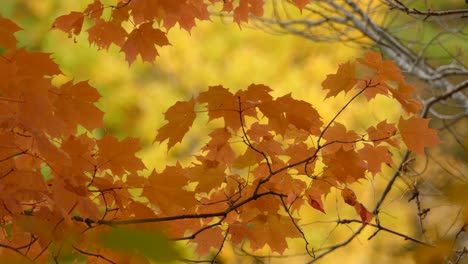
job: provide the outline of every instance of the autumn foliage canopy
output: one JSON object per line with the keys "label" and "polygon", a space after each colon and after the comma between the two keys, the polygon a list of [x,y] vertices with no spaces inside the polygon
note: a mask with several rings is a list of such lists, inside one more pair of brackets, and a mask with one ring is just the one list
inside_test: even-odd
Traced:
{"label": "autumn foliage canopy", "polygon": [[[247,241],[253,250],[269,246],[272,251],[281,254],[287,249],[287,238],[303,238],[298,211],[306,207],[315,208],[318,214],[327,213],[322,202],[332,190],[340,191],[344,202],[355,209],[357,218],[365,225],[376,218],[372,206],[362,204],[350,185],[379,175],[383,166],[395,167],[392,151],[406,149],[422,155],[425,148],[439,144],[437,133],[428,127],[430,120],[419,117],[422,105],[416,96],[416,89],[406,82],[399,68],[376,52],[369,51],[363,57],[340,64],[336,72],[326,76],[321,88],[327,92],[326,101],[345,94],[347,101],[330,120],[323,119],[319,109],[308,102],[297,99],[291,94],[276,97],[271,94],[273,88],[262,84],[253,84],[235,93],[221,85],[209,87],[199,95],[175,103],[165,113],[166,124],[157,131],[155,146],[167,143],[169,149],[183,140],[198,117],[207,118],[210,123],[210,139],[189,165],[171,164],[162,171],[152,171],[148,177],[141,176],[146,167],[136,154],[140,149],[138,138],[118,140],[110,134],[96,139],[90,132],[102,126],[103,112],[94,105],[101,98],[96,89],[85,82],[69,82],[57,87],[52,84],[53,77],[61,73],[59,66],[46,53],[29,51],[23,47],[18,47],[14,33],[21,29],[13,22],[1,16],[0,21],[0,108],[0,242],[2,259],[12,261],[76,260],[105,263],[141,263],[178,257],[176,252],[164,254],[151,254],[151,248],[133,246],[121,238],[141,240],[148,244],[166,243],[161,234],[170,240],[185,241],[195,247],[197,257],[202,258],[228,241],[235,246]],[[208,20],[210,7],[231,14],[238,25],[248,22],[249,15],[262,16],[263,0],[223,1],[182,0],[172,1],[130,0],[108,5],[96,0],[83,11],[75,11],[57,18],[51,27],[65,32],[71,37],[87,32],[90,43],[102,50],[117,45],[130,65],[139,58],[152,63],[158,55],[158,47],[170,44],[166,32],[176,24],[188,31],[195,26],[195,20]],[[387,96],[403,109],[399,121],[379,120],[366,129],[352,130],[339,121],[341,114],[354,104],[372,101],[377,96]],[[301,9],[308,1],[292,1]]]}

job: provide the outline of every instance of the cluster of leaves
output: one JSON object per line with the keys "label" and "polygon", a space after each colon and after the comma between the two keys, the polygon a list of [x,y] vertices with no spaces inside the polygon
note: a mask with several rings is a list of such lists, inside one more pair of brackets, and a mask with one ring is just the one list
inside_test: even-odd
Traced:
{"label": "cluster of leaves", "polygon": [[[108,134],[100,139],[77,133],[78,125],[89,131],[102,126],[102,113],[94,104],[99,98],[97,91],[85,82],[68,83],[56,88],[51,82],[53,76],[62,73],[48,54],[17,48],[14,33],[20,28],[8,19],[0,18],[0,45],[5,51],[0,57],[0,191],[0,213],[2,257],[12,261],[15,257],[44,262],[48,259],[77,258],[74,253],[93,260],[120,263],[132,260],[142,262],[148,261],[135,253],[145,254],[149,251],[111,243],[129,236],[136,240],[143,238],[146,231],[161,230],[172,240],[186,240],[196,245],[198,256],[206,255],[213,248],[221,249],[226,239],[236,246],[248,240],[253,250],[268,246],[275,252],[283,253],[287,247],[286,239],[304,236],[298,224],[298,211],[310,206],[324,213],[323,199],[333,188],[341,191],[344,202],[355,208],[364,225],[372,220],[373,215],[357,198],[349,185],[371,175],[380,173],[382,164],[394,166],[390,149],[402,147],[399,137],[409,150],[422,154],[425,148],[438,143],[437,133],[427,127],[429,120],[417,117],[422,104],[414,97],[415,89],[405,82],[398,67],[391,61],[383,61],[379,53],[369,52],[362,58],[340,65],[336,74],[328,75],[322,88],[328,90],[327,99],[344,92],[353,94],[332,119],[324,123],[318,111],[307,102],[293,98],[290,94],[275,98],[268,86],[252,84],[245,90],[233,93],[221,86],[213,86],[195,98],[175,103],[164,115],[168,123],[159,130],[155,141],[168,141],[169,148],[180,142],[189,130],[198,114],[207,113],[209,120],[221,119],[210,134],[211,139],[196,157],[197,161],[185,167],[178,163],[144,178],[137,173],[146,168],[135,154],[139,149],[138,140],[130,138],[119,141]],[[96,22],[88,31],[90,42],[107,49],[111,42],[121,46],[131,64],[139,53],[144,60],[152,61],[157,53],[153,46],[168,43],[164,33],[153,27],[153,20],[162,21],[167,29],[177,22],[189,31],[195,18],[207,19],[206,6],[203,1],[159,1],[142,0],[122,2],[111,8],[111,19],[104,22],[101,1],[95,1],[83,13],[75,12],[57,19],[54,26],[79,35],[85,15]],[[398,101],[406,113],[396,125],[383,120],[363,131],[351,131],[337,121],[343,111],[362,95],[368,102],[378,95],[388,96]],[[262,11],[261,1],[241,0],[234,9],[231,1],[223,1],[226,11],[233,11],[237,22],[245,21],[248,14]],[[140,233],[112,232],[114,226],[127,225],[140,229]],[[135,27],[129,34],[120,26],[131,16]]]}
{"label": "cluster of leaves", "polygon": [[[210,0],[208,4],[201,0],[184,0],[164,1],[142,0],[135,1],[129,0],[119,0],[113,5],[105,5],[99,0],[94,0],[83,12],[74,11],[59,17],[54,22],[53,27],[69,33],[69,37],[80,34],[82,30],[84,19],[87,18],[92,21],[92,26],[87,30],[89,43],[95,44],[98,48],[107,49],[113,44],[117,45],[125,55],[131,65],[139,54],[143,60],[152,63],[158,54],[156,46],[161,47],[169,44],[167,37],[167,31],[177,23],[185,30],[190,31],[195,25],[195,19],[202,20],[210,20],[209,7],[218,4],[222,4],[221,12],[233,13],[233,18],[239,25],[243,22],[247,22],[249,14],[259,16],[263,15],[264,0],[242,0],[238,1],[230,0]],[[131,26],[130,33],[125,29],[124,22],[130,22]],[[155,22],[161,26],[154,26]],[[160,29],[165,27],[165,31]]]}

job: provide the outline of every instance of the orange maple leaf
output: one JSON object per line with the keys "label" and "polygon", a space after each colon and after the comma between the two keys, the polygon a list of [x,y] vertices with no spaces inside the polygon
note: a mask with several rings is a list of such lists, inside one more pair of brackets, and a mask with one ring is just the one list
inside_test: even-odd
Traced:
{"label": "orange maple leaf", "polygon": [[324,153],[323,161],[327,166],[325,169],[323,176],[331,179],[335,179],[337,182],[346,183],[352,183],[357,181],[365,176],[365,168],[361,166],[360,162],[361,160],[357,153],[353,150],[346,151],[341,148],[334,153]]}
{"label": "orange maple leaf", "polygon": [[188,183],[187,172],[178,162],[175,166],[168,166],[161,174],[154,171],[152,173],[149,177],[150,188],[144,188],[142,195],[148,198],[150,202],[159,207],[160,211],[165,214],[172,214],[180,213],[185,209],[189,209],[197,204],[193,192],[188,191],[184,188]]}
{"label": "orange maple leaf", "polygon": [[286,239],[287,237],[292,238],[300,237],[300,234],[292,222],[289,217],[276,214],[268,214],[266,215],[262,214],[256,216],[247,222],[235,222],[230,225],[229,230],[233,244],[238,245],[242,243],[245,239],[249,239],[252,250],[257,250],[263,248],[267,243],[273,251],[282,254],[288,246]]}
{"label": "orange maple leaf", "polygon": [[80,34],[83,25],[84,17],[83,13],[79,12],[71,12],[67,15],[64,15],[57,18],[55,20],[52,26],[52,28],[56,28],[63,31],[67,33],[69,38],[73,35],[77,35]]}
{"label": "orange maple leaf", "polygon": [[202,148],[202,150],[206,150],[209,152],[205,155],[207,159],[219,161],[229,165],[230,166],[233,162],[235,158],[235,154],[230,145],[229,140],[232,136],[230,132],[224,127],[222,128],[218,128],[212,131],[209,135],[212,139],[207,143],[205,147]]}
{"label": "orange maple leaf", "polygon": [[302,10],[306,5],[310,3],[310,0],[293,0],[293,2],[302,12]]}
{"label": "orange maple leaf", "polygon": [[119,23],[109,22],[101,19],[97,19],[95,23],[92,27],[87,30],[88,34],[88,41],[97,45],[98,48],[107,49],[113,43],[121,47],[125,42],[125,38],[127,37],[127,33]]}
{"label": "orange maple leaf", "polygon": [[137,171],[145,169],[143,162],[135,156],[135,153],[140,150],[139,140],[134,138],[125,138],[124,140],[120,141],[109,135],[105,135],[102,139],[97,141],[97,144],[99,148],[98,162],[101,169],[110,169],[114,175],[118,175],[121,176],[127,172],[132,173],[137,173]]}
{"label": "orange maple leaf", "polygon": [[375,175],[381,171],[381,164],[385,164],[391,167],[395,164],[394,163],[391,157],[392,155],[388,148],[383,146],[373,146],[369,144],[364,144],[364,147],[358,151],[358,153],[368,171]]}
{"label": "orange maple leaf", "polygon": [[236,131],[241,127],[239,110],[239,106],[237,98],[226,88],[222,86],[218,85],[219,86],[210,86],[208,91],[203,92],[198,96],[197,101],[201,103],[206,103],[208,112],[209,119],[210,121],[219,118],[223,118],[224,120],[225,126],[230,128]]}
{"label": "orange maple leaf", "polygon": [[428,127],[430,119],[426,119],[417,117],[411,117],[406,120],[402,117],[400,117],[398,125],[399,131],[402,137],[404,143],[405,143],[409,150],[421,155],[424,155],[424,148],[433,146],[437,145],[441,142],[437,134],[437,131]]}
{"label": "orange maple leaf", "polygon": [[216,249],[220,248],[221,245],[224,239],[223,232],[222,228],[218,227],[213,227],[198,234],[192,242],[197,244],[196,251],[199,256],[204,256],[208,254],[212,248]]}
{"label": "orange maple leaf", "polygon": [[55,115],[61,118],[66,123],[67,127],[72,133],[76,131],[77,124],[83,125],[87,130],[91,131],[96,128],[102,127],[103,112],[93,104],[100,98],[100,96],[96,89],[92,87],[86,82],[81,82],[74,84],[70,81],[62,86],[58,91],[53,105],[56,107]]}
{"label": "orange maple leaf", "polygon": [[242,22],[246,22],[248,21],[248,17],[250,13],[255,16],[262,16],[263,14],[263,4],[264,6],[263,0],[240,0],[239,3],[238,7],[234,8],[233,15],[234,20],[239,26]]}
{"label": "orange maple leaf", "polygon": [[197,193],[210,193],[210,191],[219,188],[221,184],[225,181],[226,175],[225,176],[226,165],[217,161],[208,160],[201,156],[197,159],[202,163],[193,165],[194,166],[187,169],[190,181],[198,183],[196,189],[195,189]]}
{"label": "orange maple leaf", "polygon": [[357,83],[356,74],[356,64],[353,62],[347,62],[343,64],[340,64],[336,74],[327,75],[327,78],[322,82],[322,86],[324,90],[329,90],[325,98],[326,98],[338,95],[339,93],[343,91],[346,93],[350,91]]}
{"label": "orange maple leaf", "polygon": [[162,142],[169,138],[168,145],[168,149],[172,148],[177,142],[181,142],[182,139],[192,125],[196,117],[194,110],[195,105],[195,101],[193,98],[187,102],[179,101],[168,109],[165,114],[165,119],[169,122],[158,130],[158,134],[155,139],[155,141]]}
{"label": "orange maple leaf", "polygon": [[158,29],[153,28],[152,22],[142,23],[138,28],[136,28],[129,34],[127,39],[125,43],[121,49],[125,54],[126,59],[129,64],[132,64],[135,60],[139,53],[143,61],[149,62],[153,62],[158,54],[157,50],[154,45],[161,46],[170,45],[167,38],[165,33]]}
{"label": "orange maple leaf", "polygon": [[342,124],[334,121],[333,125],[328,128],[323,135],[323,137],[327,142],[324,151],[328,153],[332,153],[337,151],[340,147],[344,150],[349,150],[353,149],[356,142],[360,137],[356,132],[352,131],[347,131],[346,127]]}
{"label": "orange maple leaf", "polygon": [[377,76],[377,81],[381,80],[382,81],[387,81],[389,80],[397,82],[397,83],[404,82],[404,79],[401,73],[401,69],[391,60],[382,60],[382,57],[380,53],[372,51],[365,52],[364,58],[358,58],[357,60],[359,63],[368,67],[375,71],[375,73]]}
{"label": "orange maple leaf", "polygon": [[14,35],[13,34],[21,29],[20,27],[10,20],[5,18],[0,14],[0,47],[7,50],[12,49],[16,47],[17,41]]}
{"label": "orange maple leaf", "polygon": [[399,144],[397,140],[393,137],[396,133],[397,129],[394,124],[389,123],[385,120],[379,123],[376,127],[372,126],[367,129],[369,139],[373,142],[374,146],[376,146],[380,144],[381,143],[385,142],[392,146],[396,148],[399,148]]}

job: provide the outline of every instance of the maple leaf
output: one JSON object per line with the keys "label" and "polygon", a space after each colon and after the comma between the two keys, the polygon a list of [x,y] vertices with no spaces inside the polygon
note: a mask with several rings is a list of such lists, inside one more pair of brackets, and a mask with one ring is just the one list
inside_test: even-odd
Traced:
{"label": "maple leaf", "polygon": [[343,91],[346,93],[350,91],[357,83],[356,74],[356,66],[354,62],[347,62],[343,64],[340,64],[336,74],[327,75],[327,78],[322,82],[322,86],[324,90],[329,90],[325,98],[327,98],[338,95],[339,93]]}
{"label": "maple leaf", "polygon": [[129,64],[132,64],[135,60],[139,53],[143,61],[149,62],[153,62],[158,54],[157,50],[154,45],[161,46],[170,45],[167,38],[165,33],[158,29],[153,28],[152,22],[148,22],[140,25],[136,28],[129,34],[127,39],[121,49],[125,54],[126,59]]}
{"label": "maple leaf", "polygon": [[323,137],[327,142],[324,149],[327,153],[335,153],[338,149],[343,148],[343,150],[349,150],[353,149],[355,144],[360,138],[360,137],[356,132],[352,131],[347,131],[346,127],[342,124],[334,121],[333,125],[328,128],[323,135]]}
{"label": "maple leaf", "polygon": [[223,164],[217,161],[208,160],[203,157],[197,157],[201,164],[196,164],[192,167],[188,169],[188,178],[193,182],[197,182],[198,184],[196,188],[196,193],[208,193],[212,190],[218,188],[225,181],[226,175],[225,176],[226,165]]}
{"label": "maple leaf", "polygon": [[250,13],[255,16],[262,16],[263,14],[263,0],[240,0],[238,5],[233,11],[233,15],[234,21],[239,25],[239,27],[242,22],[246,22],[248,21],[248,17]]}
{"label": "maple leaf", "polygon": [[12,49],[16,47],[17,41],[15,35],[14,37],[14,33],[20,30],[21,30],[21,28],[13,22],[11,20],[4,18],[0,13],[0,47],[1,47],[6,50]]}
{"label": "maple leaf", "polygon": [[131,1],[127,3],[126,1],[121,1],[121,5],[128,6],[131,14],[133,18],[135,24],[140,24],[149,21],[153,21],[157,16],[158,18],[158,13],[161,9],[162,5],[166,2],[181,2],[179,1],[162,1],[162,4],[160,1],[148,0],[140,0],[138,1]]}
{"label": "maple leaf", "polygon": [[203,92],[198,96],[197,101],[200,103],[206,103],[208,112],[209,119],[210,121],[219,118],[223,118],[226,127],[230,128],[236,131],[241,127],[239,111],[239,107],[237,98],[226,88],[222,86],[218,85],[219,86],[210,86],[208,91]]}
{"label": "maple leaf", "polygon": [[104,8],[103,4],[98,0],[94,0],[94,2],[88,5],[86,8],[83,12],[83,14],[86,14],[86,16],[94,20],[96,20],[100,18],[102,16]]}
{"label": "maple leaf", "polygon": [[92,27],[87,30],[88,34],[88,41],[97,45],[98,48],[103,49],[108,49],[111,44],[113,43],[121,47],[125,42],[125,38],[127,37],[127,33],[120,24],[105,21],[99,18]]}
{"label": "maple leaf", "polygon": [[365,169],[360,164],[360,158],[358,154],[353,150],[348,150],[346,151],[341,148],[334,153],[324,153],[323,161],[327,166],[324,171],[323,177],[332,179],[336,179],[338,182],[345,183],[352,183],[357,181],[365,176]]}
{"label": "maple leaf", "polygon": [[406,120],[402,117],[400,117],[398,125],[399,131],[402,137],[403,141],[409,150],[421,155],[424,155],[424,148],[433,146],[437,145],[441,142],[437,134],[437,131],[428,127],[430,119],[426,119],[417,117],[411,117]]}
{"label": "maple leaf", "polygon": [[264,214],[256,216],[246,223],[247,222],[235,222],[230,224],[229,231],[231,235],[231,240],[234,245],[240,245],[245,239],[249,239],[252,250],[257,250],[263,248],[265,244],[268,244],[273,251],[282,254],[288,246],[286,239],[287,237],[292,238],[300,237],[300,233],[299,233],[289,217],[276,214],[271,214],[263,215]]}
{"label": "maple leaf", "polygon": [[374,215],[366,209],[364,205],[362,203],[358,202],[357,198],[353,190],[350,189],[346,187],[341,190],[342,197],[345,202],[351,206],[353,206],[361,218],[362,222],[365,224],[371,221]]}
{"label": "maple leaf", "polygon": [[342,197],[345,202],[346,203],[352,206],[354,206],[357,202],[357,198],[354,192],[350,189],[346,187],[342,189],[341,192]]}
{"label": "maple leaf", "polygon": [[143,163],[140,159],[135,156],[135,153],[140,150],[139,140],[134,138],[125,138],[124,140],[120,141],[109,135],[105,135],[102,139],[97,141],[98,149],[99,147],[98,162],[99,166],[103,169],[111,169],[114,175],[122,175],[126,173],[126,172],[135,173],[139,170],[143,170],[145,167]]}
{"label": "maple leaf", "polygon": [[363,224],[369,223],[373,218],[374,216],[374,214],[367,210],[365,206],[361,203],[356,203],[354,206],[354,207],[356,211],[359,215]]}
{"label": "maple leaf", "polygon": [[385,164],[391,167],[395,164],[394,163],[391,157],[392,155],[390,151],[389,151],[387,147],[379,146],[373,146],[369,144],[364,144],[364,147],[357,152],[361,158],[364,163],[365,161],[365,166],[374,176],[381,171],[381,164]]}
{"label": "maple leaf", "polygon": [[307,188],[305,194],[310,205],[314,208],[320,211],[325,214],[325,209],[324,211],[323,205],[322,196],[326,196],[329,193],[332,186],[327,180],[318,178],[313,180],[311,186]]}
{"label": "maple leaf", "polygon": [[397,140],[392,137],[396,134],[397,129],[394,124],[389,123],[385,120],[378,123],[376,127],[369,127],[367,130],[368,135],[369,139],[373,142],[374,146],[376,146],[384,142],[385,142],[394,147],[399,148],[399,144]]}
{"label": "maple leaf", "polygon": [[178,22],[181,28],[182,28],[189,32],[195,25],[195,19],[204,20],[209,20],[208,5],[202,1],[197,0],[192,2],[188,1],[188,2],[167,1],[175,6],[165,6],[164,8],[169,11],[164,18],[164,27],[168,29],[175,25],[176,22]]}
{"label": "maple leaf", "polygon": [[177,102],[167,110],[165,114],[165,119],[169,122],[158,130],[158,134],[155,139],[155,141],[163,142],[168,138],[168,149],[172,148],[176,143],[180,142],[184,136],[188,131],[192,125],[196,117],[194,110],[195,105],[195,101],[193,98],[187,102],[179,101]]}
{"label": "maple leaf", "polygon": [[418,99],[414,97],[412,95],[418,91],[415,88],[408,84],[404,83],[400,83],[397,89],[392,89],[391,91],[392,95],[400,104],[407,113],[412,113],[416,114],[419,113],[422,108],[422,102]]}
{"label": "maple leaf", "polygon": [[366,66],[374,70],[377,77],[377,81],[382,80],[380,81],[385,81],[389,80],[394,81],[398,83],[405,82],[400,69],[394,62],[390,60],[382,60],[382,57],[380,53],[372,51],[369,51],[365,53],[363,58],[358,58],[357,61],[361,64]]}
{"label": "maple leaf", "polygon": [[148,198],[150,202],[158,206],[161,212],[165,214],[178,213],[185,209],[189,209],[197,204],[193,192],[185,190],[185,186],[188,184],[187,171],[183,169],[181,165],[177,162],[176,166],[169,166],[161,173],[152,172],[148,179],[151,188],[144,188],[142,195]]}
{"label": "maple leaf", "polygon": [[320,128],[323,123],[320,119],[320,116],[315,108],[307,102],[300,100],[293,99],[290,93],[273,101],[262,102],[258,107],[263,114],[268,118],[269,125],[278,133],[282,134],[286,133],[289,124],[294,125],[297,129],[301,129],[310,133],[313,135],[320,135]]}
{"label": "maple leaf", "polygon": [[83,13],[79,12],[71,12],[67,15],[64,15],[56,18],[53,24],[52,23],[52,28],[56,28],[63,31],[67,33],[69,38],[73,35],[79,35],[82,29],[84,18],[84,17]]}
{"label": "maple leaf", "polygon": [[222,233],[224,231],[219,227],[213,227],[198,234],[192,242],[197,244],[197,246],[196,251],[199,256],[204,256],[208,254],[212,248],[219,249],[224,239],[224,237]]}
{"label": "maple leaf", "polygon": [[310,3],[310,0],[295,0],[291,1],[302,11],[302,10],[306,5]]}
{"label": "maple leaf", "polygon": [[68,126],[73,133],[76,129],[77,124],[80,124],[90,131],[96,128],[103,126],[102,120],[104,113],[93,104],[100,98],[100,96],[96,89],[92,87],[86,82],[81,82],[74,84],[70,81],[60,87],[54,102],[54,105],[56,109],[55,115],[61,118]]}
{"label": "maple leaf", "polygon": [[26,76],[30,76],[34,78],[41,77],[45,75],[52,76],[60,74],[61,72],[57,64],[50,58],[50,54],[41,52],[30,52],[25,49],[26,48],[22,48],[14,51],[16,52],[10,55],[12,60],[15,60],[18,70],[17,74],[22,77]]}
{"label": "maple leaf", "polygon": [[212,139],[207,143],[205,147],[202,148],[202,150],[207,150],[206,158],[211,160],[215,160],[231,165],[235,158],[235,154],[230,145],[229,140],[232,136],[230,132],[224,127],[222,128],[218,128],[212,131],[209,135]]}

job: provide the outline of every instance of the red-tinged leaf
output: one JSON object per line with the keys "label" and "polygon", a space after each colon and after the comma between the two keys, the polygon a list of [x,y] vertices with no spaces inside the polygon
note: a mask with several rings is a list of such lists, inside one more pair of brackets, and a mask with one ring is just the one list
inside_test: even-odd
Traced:
{"label": "red-tinged leaf", "polygon": [[13,49],[16,47],[17,41],[15,35],[14,37],[14,33],[20,30],[21,30],[21,28],[13,22],[11,20],[4,18],[0,13],[0,47],[1,47],[6,50]]}
{"label": "red-tinged leaf", "polygon": [[424,155],[424,147],[431,147],[437,145],[441,142],[437,134],[437,130],[431,129],[428,125],[431,119],[427,119],[416,117],[411,117],[406,120],[403,118],[401,116],[398,125],[399,131],[402,137],[403,141],[409,150],[421,155]]}
{"label": "red-tinged leaf", "polygon": [[210,121],[219,118],[223,118],[226,127],[230,128],[235,131],[241,128],[238,99],[227,89],[221,86],[210,86],[208,91],[200,93],[197,99],[199,103],[207,103],[208,116]]}
{"label": "red-tinged leaf", "polygon": [[320,197],[319,198],[315,198],[309,195],[308,197],[309,199],[309,204],[314,208],[320,211],[325,214],[327,214],[326,213],[323,208],[323,203]]}
{"label": "red-tinged leaf", "polygon": [[104,8],[103,4],[98,0],[94,0],[94,2],[88,5],[86,9],[85,9],[83,13],[89,18],[96,20],[100,18],[102,16]]}
{"label": "red-tinged leaf", "polygon": [[183,2],[178,8],[174,9],[179,11],[178,12],[174,12],[164,18],[164,26],[169,29],[177,22],[179,23],[180,27],[184,29],[189,32],[195,25],[195,19],[204,20],[209,20],[210,16],[208,10],[208,5],[202,1],[198,0],[196,1],[192,1],[192,3],[188,2],[188,3]]}
{"label": "red-tinged leaf", "polygon": [[15,61],[18,69],[17,75],[22,76],[30,76],[35,78],[45,76],[52,76],[62,74],[57,64],[50,58],[50,54],[41,52],[30,52],[23,48],[16,50],[16,52],[8,59]]}
{"label": "red-tinged leaf", "polygon": [[368,135],[369,139],[373,142],[374,146],[376,146],[383,142],[385,142],[394,147],[399,148],[399,142],[395,139],[392,137],[396,134],[397,130],[397,129],[394,124],[389,123],[385,120],[379,123],[376,127],[369,127],[367,130]]}
{"label": "red-tinged leaf", "polygon": [[263,0],[240,0],[238,5],[235,9],[234,7],[233,15],[234,21],[240,25],[243,22],[247,22],[249,14],[251,14],[255,16],[262,16],[263,14],[263,4],[264,6]]}
{"label": "red-tinged leaf", "polygon": [[140,55],[143,61],[152,63],[158,54],[157,50],[154,46],[162,46],[169,45],[169,43],[165,33],[158,29],[152,28],[152,22],[148,22],[140,25],[139,27],[134,29],[128,36],[127,40],[124,44],[121,49],[125,54],[126,59],[129,64],[133,63],[138,55]]}
{"label": "red-tinged leaf", "polygon": [[55,20],[52,26],[52,28],[56,28],[63,31],[67,33],[69,38],[73,35],[79,35],[82,29],[84,18],[84,17],[83,13],[79,12],[71,12],[67,15],[64,15],[57,18]]}
{"label": "red-tinged leaf", "polygon": [[187,102],[179,101],[168,109],[165,114],[165,119],[169,122],[158,130],[158,134],[155,139],[155,141],[162,142],[168,139],[168,149],[172,148],[176,143],[181,142],[183,138],[188,131],[192,125],[196,117],[194,110],[195,105],[195,101],[193,98]]}
{"label": "red-tinged leaf", "polygon": [[367,224],[368,223],[373,219],[374,215],[366,209],[364,205],[361,203],[356,203],[354,206],[355,209],[358,214],[359,214],[363,224]]}
{"label": "red-tinged leaf", "polygon": [[88,41],[97,45],[98,48],[103,49],[108,49],[111,44],[113,43],[121,48],[125,42],[125,38],[127,37],[127,33],[120,24],[104,21],[106,20],[98,19],[92,27],[87,30],[88,34]]}
{"label": "red-tinged leaf", "polygon": [[134,154],[140,150],[140,144],[138,139],[132,138],[125,138],[124,140],[120,141],[109,135],[107,135],[101,139],[96,142],[99,148],[98,159],[99,166],[102,170],[106,169],[110,169],[114,175],[118,175],[120,176],[128,172],[131,173],[137,173],[137,171],[145,169],[143,162]]}
{"label": "red-tinged leaf", "polygon": [[359,215],[361,219],[364,224],[368,223],[372,220],[373,216],[373,214],[366,209],[364,205],[361,204],[363,203],[358,202],[357,198],[354,192],[350,189],[346,187],[344,188],[343,188],[341,192],[343,200],[349,205],[354,207],[356,211]]}
{"label": "red-tinged leaf", "polygon": [[[143,0],[139,0],[137,1],[131,1],[127,3],[126,1],[123,1],[118,5],[126,7],[128,3],[128,8],[133,18],[135,24],[140,24],[149,21],[154,21],[161,9],[162,5],[174,3],[180,3],[180,1],[165,1]],[[124,12],[128,12],[126,9]]]}
{"label": "red-tinged leaf", "polygon": [[149,177],[150,186],[143,189],[142,195],[148,198],[151,203],[159,207],[160,211],[165,214],[175,214],[180,213],[191,208],[197,204],[194,196],[194,192],[188,191],[185,188],[188,184],[187,172],[178,162],[177,165],[166,167],[162,173],[157,173],[154,171]]}
{"label": "red-tinged leaf", "polygon": [[323,179],[314,179],[310,187],[306,190],[305,194],[310,205],[314,208],[320,211],[325,214],[325,211],[323,207],[322,197],[324,197],[329,193],[332,186],[329,182]]}
{"label": "red-tinged leaf", "polygon": [[361,138],[356,132],[352,131],[347,131],[346,127],[340,123],[334,121],[333,125],[328,128],[323,135],[323,137],[326,141],[326,145],[324,149],[327,153],[333,153],[337,151],[337,150],[341,148],[344,150],[353,150],[355,143]]}
{"label": "red-tinged leaf", "polygon": [[381,164],[385,164],[393,168],[394,163],[392,159],[392,155],[388,148],[383,146],[373,146],[369,144],[364,144],[364,147],[358,151],[358,153],[366,167],[368,171],[375,175],[381,171]]}
{"label": "red-tinged leaf", "polygon": [[357,83],[356,74],[356,66],[354,62],[346,62],[348,63],[340,64],[336,74],[327,75],[327,78],[322,82],[322,86],[324,90],[329,90],[325,98],[327,98],[338,95],[339,93],[343,91],[346,93],[350,91]]}
{"label": "red-tinged leaf", "polygon": [[292,2],[302,11],[305,6],[310,3],[310,0],[293,0]]}
{"label": "red-tinged leaf", "polygon": [[200,256],[204,256],[208,254],[211,250],[212,248],[216,250],[220,248],[223,241],[224,240],[223,231],[220,227],[213,227],[198,234],[192,242],[197,244],[196,251],[199,257]]}
{"label": "red-tinged leaf", "polygon": [[346,187],[341,190],[341,194],[344,201],[346,203],[352,206],[354,206],[357,202],[357,198],[354,192],[350,189]]}

